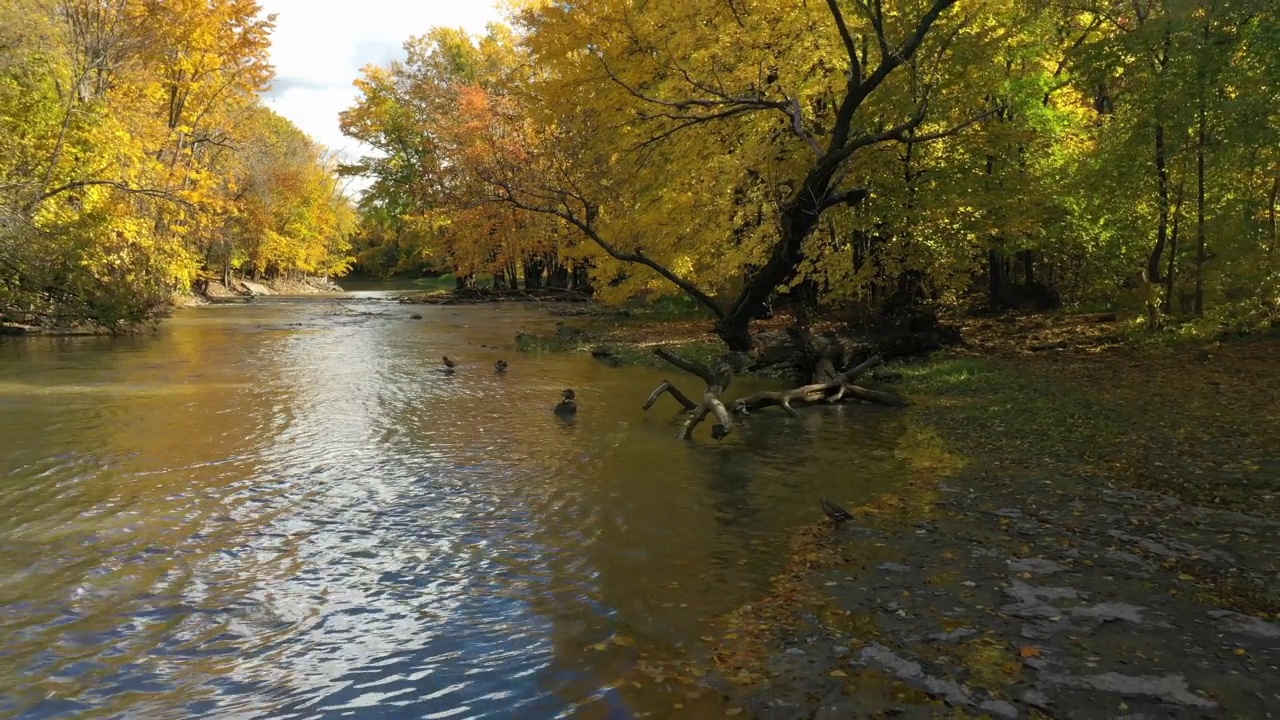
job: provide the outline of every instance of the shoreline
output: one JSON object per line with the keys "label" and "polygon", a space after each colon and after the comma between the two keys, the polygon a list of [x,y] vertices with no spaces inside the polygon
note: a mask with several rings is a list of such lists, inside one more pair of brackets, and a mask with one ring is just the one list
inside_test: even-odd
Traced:
{"label": "shoreline", "polygon": [[229,287],[218,281],[209,281],[201,291],[192,290],[189,294],[180,297],[190,300],[185,304],[175,301],[175,307],[187,307],[192,305],[246,302],[260,296],[332,294],[339,294],[346,291],[335,282],[327,278],[307,278],[303,280],[279,279],[256,281],[240,279],[234,280]]}
{"label": "shoreline", "polygon": [[[923,717],[949,713],[1006,718],[1076,713],[1083,717],[1112,717],[1119,709],[1159,717],[1261,716],[1268,706],[1265,688],[1280,686],[1280,539],[1280,460],[1267,443],[1280,435],[1280,419],[1267,410],[1280,402],[1273,362],[1280,340],[1266,338],[1137,354],[1131,348],[1002,354],[990,347],[949,351],[902,370],[901,390],[913,400],[903,416],[913,436],[899,451],[909,465],[908,490],[850,509],[855,519],[840,525],[817,522],[793,532],[791,561],[766,594],[722,619],[724,631],[711,652],[709,685],[757,718]],[[1098,388],[1099,374],[1119,383]]]}

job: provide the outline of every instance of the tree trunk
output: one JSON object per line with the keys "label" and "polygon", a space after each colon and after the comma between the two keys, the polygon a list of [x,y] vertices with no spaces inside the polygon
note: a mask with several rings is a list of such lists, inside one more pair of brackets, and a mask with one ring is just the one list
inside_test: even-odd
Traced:
{"label": "tree trunk", "polygon": [[797,285],[790,293],[792,308],[798,317],[804,320],[810,320],[818,316],[820,308],[819,303],[820,294],[818,283],[810,279],[806,279]]}
{"label": "tree trunk", "polygon": [[1269,200],[1268,210],[1271,252],[1275,253],[1280,250],[1280,234],[1278,234],[1277,215],[1277,204],[1280,199],[1280,174],[1277,174],[1273,179]]}
{"label": "tree trunk", "polygon": [[1034,251],[1030,249],[1026,249],[1023,254],[1024,268],[1024,284],[1030,286],[1035,282],[1034,267]]}
{"label": "tree trunk", "polygon": [[1196,316],[1204,316],[1204,266],[1207,261],[1205,216],[1206,194],[1205,182],[1206,178],[1206,166],[1208,81],[1211,25],[1216,4],[1211,1],[1206,11],[1202,32],[1198,72],[1197,143],[1196,153],[1197,169],[1197,259],[1195,285],[1194,311]]}
{"label": "tree trunk", "polygon": [[548,288],[565,289],[569,289],[570,285],[570,271],[567,265],[553,259],[549,264],[546,284]]}
{"label": "tree trunk", "polygon": [[524,274],[524,284],[526,291],[538,289],[542,288],[542,279],[544,264],[540,258],[535,257],[530,259],[525,260],[523,264]]}
{"label": "tree trunk", "polygon": [[1195,285],[1194,314],[1199,317],[1204,314],[1204,266],[1206,262],[1205,194],[1205,150],[1207,130],[1206,108],[1202,90],[1202,95],[1198,112],[1197,147],[1197,253]]}
{"label": "tree trunk", "polygon": [[1167,243],[1169,222],[1169,178],[1167,163],[1164,125],[1157,124],[1155,130],[1155,160],[1158,184],[1158,202],[1159,208],[1156,243],[1148,258],[1147,273],[1151,282],[1158,283],[1162,281],[1162,257]]}
{"label": "tree trunk", "polygon": [[[839,165],[824,160],[810,170],[800,190],[782,209],[778,239],[766,263],[748,278],[728,312],[716,323],[715,332],[726,344],[731,352],[751,351],[752,343],[749,327],[752,320],[761,316],[772,293],[793,279],[804,257],[803,248],[804,242],[814,231],[830,197],[832,181]],[[862,194],[848,198],[845,204],[856,204],[867,197]]]}
{"label": "tree trunk", "polygon": [[1169,248],[1168,269],[1165,280],[1166,290],[1163,306],[1163,312],[1167,315],[1172,314],[1177,272],[1177,258],[1179,250],[1179,238],[1181,213],[1184,199],[1184,187],[1180,180],[1173,216]]}
{"label": "tree trunk", "polygon": [[590,266],[585,263],[578,263],[572,269],[570,285],[572,290],[588,295],[593,294],[593,289],[590,282]]}
{"label": "tree trunk", "polygon": [[988,256],[989,305],[992,310],[1001,308],[1004,295],[1004,286],[1005,280],[1003,270],[1003,260],[1000,253],[996,248],[988,249]]}

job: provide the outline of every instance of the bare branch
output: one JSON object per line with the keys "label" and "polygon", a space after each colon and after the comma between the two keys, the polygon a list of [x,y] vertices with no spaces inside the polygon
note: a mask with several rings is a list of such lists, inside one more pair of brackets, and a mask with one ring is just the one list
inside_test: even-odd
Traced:
{"label": "bare branch", "polygon": [[713,371],[705,365],[679,357],[665,348],[654,348],[654,354],[665,361],[681,369],[702,379],[709,385],[715,384],[717,379]]}
{"label": "bare branch", "polygon": [[819,212],[840,205],[845,205],[851,207],[858,205],[870,196],[870,191],[868,188],[858,187],[829,195],[819,206]]}
{"label": "bare branch", "polygon": [[[845,96],[839,108],[831,139],[828,145],[827,157],[837,165],[850,156],[853,152],[844,152],[850,139],[852,121],[855,113],[869,95],[877,89],[893,71],[913,56],[938,18],[959,0],[934,0],[932,5],[917,24],[915,31],[896,51],[890,50],[887,40],[884,36],[882,23],[877,33],[881,40],[883,56],[875,70],[864,81],[850,80]],[[874,9],[871,13],[873,25],[880,22]],[[867,143],[862,143],[858,147],[865,147]]]}
{"label": "bare branch", "polygon": [[894,139],[907,144],[917,144],[929,142],[952,136],[983,120],[1000,112],[1000,108],[995,108],[983,112],[947,129],[933,133],[912,135]]}
{"label": "bare branch", "polygon": [[[553,215],[572,225],[613,258],[622,262],[642,265],[651,269],[678,287],[711,311],[719,319],[725,318],[725,311],[712,297],[692,283],[680,277],[668,268],[647,256],[639,249],[633,252],[625,252],[603,238],[595,228],[595,219],[598,209],[584,198],[564,190],[557,190],[554,195],[547,195],[525,188],[517,189],[511,184],[495,178],[486,178],[486,182],[503,191],[500,199],[518,208],[533,212]],[[533,204],[521,198],[521,194],[546,202],[556,202],[562,207],[551,207]],[[582,215],[572,211],[565,201],[566,197],[576,200],[584,206]]]}
{"label": "bare branch", "polygon": [[673,384],[669,380],[664,380],[652,393],[643,407],[645,411],[649,410],[663,394],[668,394],[681,404],[685,411],[692,411],[696,409],[697,405],[686,396]]}
{"label": "bare branch", "polygon": [[850,77],[856,82],[860,82],[862,78],[862,73],[856,45],[836,0],[827,0],[827,6],[836,24],[850,62]]}

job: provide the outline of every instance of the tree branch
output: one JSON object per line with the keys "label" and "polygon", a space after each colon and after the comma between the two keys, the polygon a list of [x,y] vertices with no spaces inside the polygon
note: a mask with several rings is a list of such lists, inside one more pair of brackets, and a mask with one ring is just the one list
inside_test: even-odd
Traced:
{"label": "tree branch", "polygon": [[715,384],[717,379],[714,372],[708,367],[702,364],[682,358],[664,348],[658,347],[653,351],[656,356],[684,371],[703,379],[709,385]]}
{"label": "tree branch", "polygon": [[836,0],[827,0],[827,6],[836,24],[850,62],[850,77],[856,82],[862,82],[862,73],[855,42],[849,30],[844,17],[838,5]]}
{"label": "tree branch", "polygon": [[918,23],[914,33],[896,51],[890,50],[881,20],[872,12],[870,18],[881,45],[883,55],[877,67],[866,79],[861,81],[851,78],[848,84],[845,96],[839,108],[831,139],[828,145],[827,157],[836,158],[835,165],[852,155],[842,152],[849,141],[853,117],[857,110],[870,94],[876,90],[893,71],[913,56],[938,18],[959,0],[934,0],[933,4]]}
{"label": "tree branch", "polygon": [[23,208],[24,212],[29,213],[41,203],[60,194],[74,190],[92,186],[106,186],[113,187],[128,193],[151,197],[190,206],[190,202],[176,196],[168,191],[151,188],[136,188],[122,182],[107,180],[82,180],[68,183],[44,192],[26,204]]}
{"label": "tree branch", "polygon": [[870,196],[870,191],[868,188],[858,187],[829,195],[819,206],[819,212],[840,205],[845,205],[851,207],[858,205]]}
{"label": "tree branch", "polygon": [[616,260],[648,267],[672,283],[712,312],[719,319],[725,318],[725,311],[712,297],[692,283],[680,277],[668,268],[647,256],[640,250],[626,253],[604,239],[595,229],[595,217],[599,211],[583,197],[562,190],[558,194],[571,196],[582,204],[585,218],[571,211],[561,198],[560,202],[565,208],[551,208],[526,202],[520,198],[520,194],[525,194],[550,203],[556,199],[525,189],[516,190],[510,183],[493,178],[486,178],[487,182],[502,190],[501,200],[521,209],[555,216],[574,226],[595,244]]}

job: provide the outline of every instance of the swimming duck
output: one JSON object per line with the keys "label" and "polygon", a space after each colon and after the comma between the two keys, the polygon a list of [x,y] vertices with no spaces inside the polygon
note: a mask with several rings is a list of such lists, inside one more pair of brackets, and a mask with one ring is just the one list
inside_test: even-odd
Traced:
{"label": "swimming duck", "polygon": [[562,392],[562,400],[554,407],[554,413],[562,418],[566,418],[574,416],[577,410],[575,396],[575,392],[571,389],[567,389]]}
{"label": "swimming duck", "polygon": [[504,373],[508,368],[508,363],[504,360],[499,360],[495,362],[494,367],[496,373]]}
{"label": "swimming duck", "polygon": [[457,364],[456,362],[447,356],[443,356],[443,362],[446,367],[450,369],[456,368]]}
{"label": "swimming duck", "polygon": [[824,497],[820,499],[821,507],[827,518],[837,525],[844,522],[854,519],[852,515],[844,509]]}

